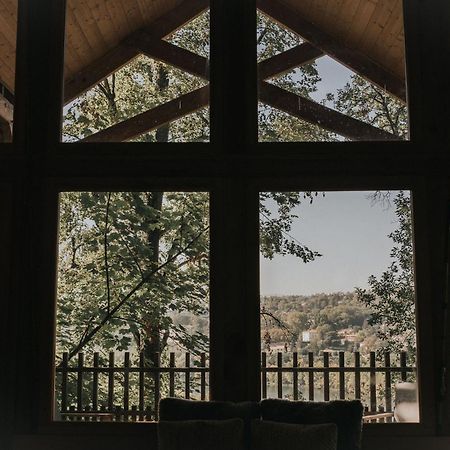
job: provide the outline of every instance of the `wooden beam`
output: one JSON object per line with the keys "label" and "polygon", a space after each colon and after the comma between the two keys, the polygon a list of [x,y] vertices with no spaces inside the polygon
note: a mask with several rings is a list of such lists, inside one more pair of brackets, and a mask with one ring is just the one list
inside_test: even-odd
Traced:
{"label": "wooden beam", "polygon": [[257,5],[258,9],[271,18],[300,36],[307,41],[350,69],[393,95],[405,103],[406,99],[405,81],[397,77],[388,71],[365,55],[338,42],[328,34],[313,24],[305,20],[301,16],[279,0],[257,0]]}
{"label": "wooden beam", "polygon": [[268,105],[276,108],[298,118],[340,135],[356,141],[372,141],[401,140],[399,137],[336,111],[306,98],[287,91],[269,83],[265,82],[260,82],[260,101]]}
{"label": "wooden beam", "polygon": [[[64,103],[68,103],[97,84],[112,73],[118,70],[139,54],[139,50],[132,45],[131,46],[126,42],[134,39],[134,34],[125,39],[117,46],[104,55],[87,66],[75,75],[66,80],[64,88]],[[200,14],[209,7],[209,0],[184,0],[180,5],[157,19],[151,24],[146,27],[155,39],[161,39],[171,34],[186,23]],[[142,34],[142,30],[138,30],[135,35],[138,37]]]}
{"label": "wooden beam", "polygon": [[168,42],[155,37],[146,31],[142,31],[141,33],[135,34],[127,40],[127,44],[133,47],[140,52],[151,58],[164,62],[205,80],[209,80],[209,73],[208,60],[204,57],[185,49],[172,44]]}
{"label": "wooden beam", "polygon": [[66,104],[78,97],[85,92],[96,85],[112,73],[118,70],[139,54],[139,50],[122,43],[89,65],[72,77],[66,80],[64,87],[64,102]]}
{"label": "wooden beam", "polygon": [[158,128],[165,124],[178,119],[196,111],[209,104],[209,87],[205,86],[168,102],[160,105],[150,110],[123,121],[106,129],[82,139],[81,142],[123,142],[134,138],[142,134]]}
{"label": "wooden beam", "polygon": [[324,55],[324,52],[309,43],[303,43],[293,48],[262,61],[258,65],[258,75],[260,80],[265,80],[288,72],[293,69],[310,63],[314,61],[318,58]]}

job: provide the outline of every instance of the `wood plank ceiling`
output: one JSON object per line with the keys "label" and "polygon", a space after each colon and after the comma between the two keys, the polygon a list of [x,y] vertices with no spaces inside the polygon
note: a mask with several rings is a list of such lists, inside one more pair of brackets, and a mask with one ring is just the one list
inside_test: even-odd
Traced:
{"label": "wood plank ceiling", "polygon": [[291,8],[293,12],[331,36],[336,41],[367,56],[393,75],[402,80],[405,80],[405,60],[404,37],[402,6],[402,0],[278,0],[280,2]]}
{"label": "wood plank ceiling", "polygon": [[[311,23],[348,48],[355,50],[367,56],[400,80],[405,79],[404,54],[404,41],[401,0],[277,0],[307,21]],[[67,14],[65,78],[70,79],[83,69],[115,47],[127,36],[133,32],[152,24],[155,20],[184,3],[194,3],[198,0],[69,0]],[[9,90],[14,91],[15,43],[16,39],[17,0],[0,0],[0,80]]]}

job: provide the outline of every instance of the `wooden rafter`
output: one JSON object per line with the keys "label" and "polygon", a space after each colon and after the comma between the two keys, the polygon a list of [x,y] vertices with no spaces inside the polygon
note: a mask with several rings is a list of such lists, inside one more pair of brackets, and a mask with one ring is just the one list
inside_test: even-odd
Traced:
{"label": "wooden rafter", "polygon": [[353,140],[365,140],[370,141],[385,140],[401,140],[397,136],[382,130],[319,104],[313,101],[285,90],[269,83],[262,81],[260,85],[259,97],[262,102],[285,112],[293,116]]}
{"label": "wooden rafter", "polygon": [[[85,69],[80,76],[71,80],[66,87],[66,97],[75,98],[88,88],[95,85],[110,74],[114,72],[140,53],[164,62],[206,80],[209,80],[208,63],[206,58],[162,40],[162,38],[207,8],[209,2],[185,2],[179,7],[183,10],[179,14],[174,11],[157,20],[155,27],[140,30],[127,37],[120,45]],[[308,122],[354,140],[394,140],[399,138],[391,134],[307,99],[260,80],[260,100],[267,104]],[[205,87],[168,102],[83,139],[83,142],[117,142],[129,140],[193,112],[209,104],[209,89]],[[294,68],[310,63],[325,53],[324,45],[319,49],[316,45],[306,42],[294,48],[259,63],[259,77],[263,80],[282,74]],[[287,23],[283,22],[285,26],[296,25],[292,29],[299,34],[299,21],[293,14]],[[274,19],[281,22],[280,17],[287,12],[282,9]],[[270,2],[259,0],[259,6],[266,7]],[[323,34],[318,39],[322,44],[324,39]],[[262,11],[268,14],[268,7]]]}
{"label": "wooden rafter", "polygon": [[208,105],[209,103],[209,87],[205,86],[175,99],[160,105],[150,110],[123,121],[106,129],[85,138],[80,142],[121,142],[130,140],[144,133],[149,132],[160,127],[165,124],[171,122],[194,112]]}
{"label": "wooden rafter", "polygon": [[281,75],[293,69],[312,62],[324,55],[324,53],[309,43],[303,43],[293,48],[262,61],[258,65],[258,75],[261,80],[266,80],[275,76]]}
{"label": "wooden rafter", "polygon": [[155,39],[154,36],[145,31],[143,31],[127,40],[128,44],[140,52],[151,58],[164,62],[205,80],[209,80],[208,64],[208,60],[204,57],[183,48],[179,47],[161,39]]}
{"label": "wooden rafter", "polygon": [[[130,36],[109,52],[89,65],[65,82],[64,95],[64,102],[68,103],[89,89],[97,84],[113,72],[119,69],[139,54],[139,50],[133,45],[127,43],[128,40],[133,40],[142,34],[142,29]],[[155,20],[147,29],[155,39],[161,39],[169,35],[200,14],[209,7],[209,0],[184,0],[179,6],[171,11]]]}
{"label": "wooden rafter", "polygon": [[138,50],[122,43],[89,65],[65,82],[64,91],[64,101],[66,104],[73,100],[94,86],[114,72],[118,70],[139,54]]}
{"label": "wooden rafter", "polygon": [[304,19],[287,6],[278,0],[257,0],[257,6],[263,13],[300,36],[304,39],[330,56],[368,80],[373,83],[384,89],[405,103],[406,99],[405,82],[389,72],[365,55],[338,42],[322,30]]}

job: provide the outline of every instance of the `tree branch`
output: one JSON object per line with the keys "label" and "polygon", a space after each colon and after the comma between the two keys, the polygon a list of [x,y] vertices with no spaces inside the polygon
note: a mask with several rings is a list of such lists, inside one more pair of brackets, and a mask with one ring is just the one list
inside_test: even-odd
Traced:
{"label": "tree branch", "polygon": [[108,257],[108,231],[109,213],[111,197],[111,192],[109,192],[108,195],[106,207],[105,218],[104,241],[104,255],[105,271],[106,277],[107,299],[107,311],[109,315],[111,303],[110,284],[109,268]]}
{"label": "tree branch", "polygon": [[150,272],[124,297],[118,303],[101,321],[98,325],[91,330],[79,343],[76,347],[69,352],[68,357],[69,360],[79,352],[84,346],[88,344],[99,331],[103,328],[106,323],[114,317],[114,316],[129,299],[145,284],[157,273],[166,266],[174,261],[194,244],[209,228],[209,226],[200,231],[190,242],[177,253],[168,259],[163,263]]}

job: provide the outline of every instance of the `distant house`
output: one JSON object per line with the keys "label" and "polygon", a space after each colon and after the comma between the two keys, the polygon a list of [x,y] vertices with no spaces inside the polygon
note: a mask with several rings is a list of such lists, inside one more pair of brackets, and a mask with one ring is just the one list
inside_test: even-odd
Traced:
{"label": "distant house", "polygon": [[318,338],[319,333],[318,332],[317,330],[306,330],[308,331],[303,331],[302,334],[301,338],[302,342],[307,343],[311,342],[311,340]]}

